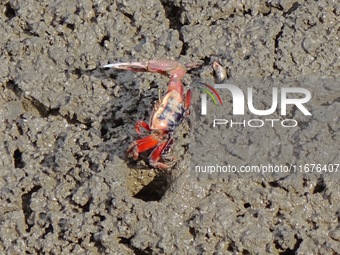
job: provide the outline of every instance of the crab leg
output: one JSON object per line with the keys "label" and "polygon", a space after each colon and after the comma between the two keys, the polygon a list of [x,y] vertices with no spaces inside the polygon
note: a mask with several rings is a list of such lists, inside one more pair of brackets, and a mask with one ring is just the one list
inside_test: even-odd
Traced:
{"label": "crab leg", "polygon": [[189,89],[186,94],[185,99],[185,101],[184,106],[186,110],[188,110],[190,106],[192,95],[192,91]]}
{"label": "crab leg", "polygon": [[127,151],[127,155],[130,159],[131,157],[135,160],[137,160],[140,153],[156,147],[159,142],[159,138],[153,134],[150,135],[135,141],[130,144]]}
{"label": "crab leg", "polygon": [[149,124],[144,121],[137,121],[137,123],[135,125],[135,129],[138,135],[141,135],[141,129],[140,129],[141,127],[148,131],[151,131],[151,129],[149,125]]}
{"label": "crab leg", "polygon": [[172,139],[170,139],[160,143],[152,152],[149,157],[149,164],[154,167],[156,168],[163,169],[167,169],[171,167],[176,163],[174,162],[170,164],[166,164],[158,161],[162,158],[163,154],[163,151],[167,150],[168,146],[172,143]]}

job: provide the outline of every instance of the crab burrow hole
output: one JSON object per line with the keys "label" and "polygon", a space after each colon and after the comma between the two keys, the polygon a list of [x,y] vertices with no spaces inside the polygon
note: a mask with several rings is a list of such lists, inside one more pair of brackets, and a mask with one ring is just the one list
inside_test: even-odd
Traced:
{"label": "crab burrow hole", "polygon": [[160,173],[156,171],[148,169],[147,170],[135,169],[131,169],[131,170],[127,179],[127,186],[131,193],[134,198],[140,199],[146,202],[151,201],[159,201],[163,196],[167,190],[169,186],[168,178],[165,173]]}

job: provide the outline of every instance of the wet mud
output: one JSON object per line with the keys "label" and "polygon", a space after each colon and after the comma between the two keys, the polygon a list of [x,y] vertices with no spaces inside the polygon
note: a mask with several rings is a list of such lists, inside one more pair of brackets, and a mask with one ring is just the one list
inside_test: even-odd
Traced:
{"label": "wet mud", "polygon": [[[313,159],[332,164],[339,163],[339,137],[340,5],[334,1],[189,1],[185,0],[109,1],[25,1],[5,0],[0,3],[0,77],[1,83],[0,106],[0,250],[2,254],[299,254],[338,254],[340,250],[340,188],[338,175],[323,173],[245,178],[226,175],[194,175],[190,166],[192,151],[213,156],[214,143],[225,145],[226,152],[220,162],[252,165],[254,159],[266,163],[281,159],[309,163]],[[190,71],[183,81],[188,85],[200,80],[212,84],[215,78],[212,63],[217,60],[226,69],[227,79],[246,88],[248,79],[287,81],[295,86],[307,77],[323,82],[310,82],[307,88],[313,91],[313,119],[303,119],[298,131],[280,131],[274,129],[251,132],[238,129],[206,135],[209,124],[199,115],[200,105],[199,93],[194,95],[191,117],[186,118],[174,136],[175,144],[171,153],[177,160],[176,166],[169,171],[149,169],[146,153],[137,163],[126,159],[125,152],[130,142],[137,138],[134,126],[137,120],[148,120],[160,92],[166,91],[168,78],[155,74],[101,69],[102,65],[119,61],[146,60],[155,58],[175,59],[183,63],[203,61],[202,67]],[[201,147],[192,149],[192,142],[201,136]],[[269,151],[258,149],[261,144],[272,146]],[[264,92],[263,101],[270,97]],[[207,124],[199,127],[198,121]]]}

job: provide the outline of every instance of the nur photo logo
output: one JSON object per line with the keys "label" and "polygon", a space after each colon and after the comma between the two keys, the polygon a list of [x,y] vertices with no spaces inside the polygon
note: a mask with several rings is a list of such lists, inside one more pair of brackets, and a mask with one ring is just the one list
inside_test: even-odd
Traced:
{"label": "nur photo logo", "polygon": [[[246,114],[245,106],[250,114],[261,116],[270,116],[278,110],[280,116],[287,116],[287,107],[296,107],[303,115],[308,116],[312,115],[305,105],[311,100],[311,92],[305,88],[295,87],[272,87],[272,98],[270,107],[266,109],[258,109],[253,105],[256,98],[253,87],[247,87],[246,95],[240,88],[235,85],[229,84],[215,84],[214,88],[218,90],[221,89],[229,91],[232,97],[232,111],[224,106],[223,110],[227,114],[231,114],[241,116]],[[241,121],[234,121],[233,119],[219,118],[214,118],[212,123],[213,127],[220,125],[229,125],[230,127],[237,126],[252,127],[256,128],[266,126],[274,127],[278,123],[280,123],[282,127],[294,127],[298,125],[297,119],[284,119],[280,118],[250,119],[248,120],[244,119]],[[208,109],[207,94],[201,93],[201,115],[207,115]]]}

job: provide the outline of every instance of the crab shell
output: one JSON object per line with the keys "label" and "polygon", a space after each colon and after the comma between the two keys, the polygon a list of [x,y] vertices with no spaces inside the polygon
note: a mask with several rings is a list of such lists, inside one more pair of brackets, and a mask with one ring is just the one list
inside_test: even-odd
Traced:
{"label": "crab shell", "polygon": [[182,121],[184,117],[186,110],[183,103],[183,98],[180,93],[176,90],[171,90],[173,91],[168,91],[156,106],[154,110],[150,119],[150,128],[153,130],[159,130],[173,132],[176,128]]}

